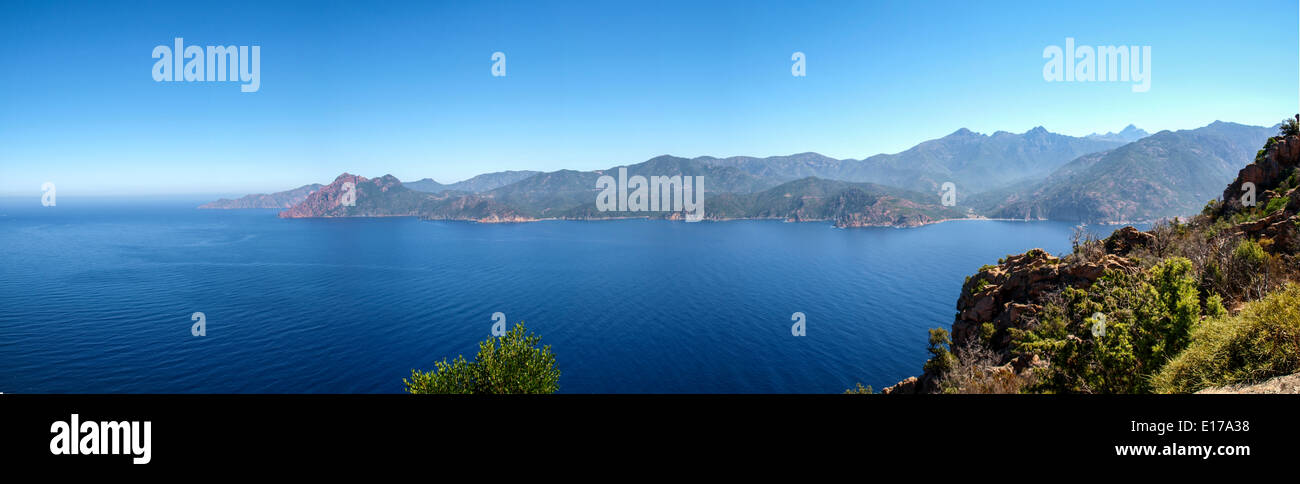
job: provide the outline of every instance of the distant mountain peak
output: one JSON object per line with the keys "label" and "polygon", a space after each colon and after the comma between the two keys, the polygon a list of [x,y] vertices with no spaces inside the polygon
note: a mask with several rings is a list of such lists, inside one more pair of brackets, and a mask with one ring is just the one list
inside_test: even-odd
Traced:
{"label": "distant mountain peak", "polygon": [[1130,123],[1118,132],[1108,132],[1104,134],[1093,133],[1087,136],[1087,138],[1102,140],[1109,140],[1127,142],[1132,142],[1150,136],[1150,133],[1143,130]]}

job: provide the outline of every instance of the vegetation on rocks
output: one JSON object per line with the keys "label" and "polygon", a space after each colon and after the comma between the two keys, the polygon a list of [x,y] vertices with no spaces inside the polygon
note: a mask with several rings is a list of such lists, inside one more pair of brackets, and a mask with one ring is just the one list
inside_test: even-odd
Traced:
{"label": "vegetation on rocks", "polygon": [[[1282,124],[1280,135],[1269,139],[1254,162],[1244,167],[1222,195],[1191,220],[1165,220],[1144,233],[1127,226],[1104,240],[1078,235],[1070,253],[1057,258],[1039,249],[1007,257],[967,278],[960,295],[952,331],[930,330],[930,355],[922,374],[886,389],[881,393],[1117,393],[1194,392],[1217,386],[1251,384],[1300,371],[1300,188],[1295,177],[1300,161],[1300,120]],[[1242,197],[1250,182],[1260,197],[1253,201]]]}

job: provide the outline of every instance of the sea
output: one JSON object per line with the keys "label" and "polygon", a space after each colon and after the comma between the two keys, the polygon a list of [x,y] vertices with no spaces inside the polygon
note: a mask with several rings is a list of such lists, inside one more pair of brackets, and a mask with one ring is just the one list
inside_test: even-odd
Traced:
{"label": "sea", "polygon": [[[431,370],[437,360],[474,357],[479,342],[491,337],[495,312],[537,334],[556,356],[560,393],[839,393],[860,383],[880,389],[919,373],[926,356],[927,329],[951,326],[963,279],[1004,256],[1039,247],[1057,255],[1069,250],[1073,223],[979,220],[953,221],[912,228],[836,228],[824,222],[737,221],[692,223],[660,220],[554,221],[504,224],[428,221],[413,218],[279,219],[276,210],[197,210],[206,199],[166,198],[137,199],[60,197],[51,208],[34,198],[0,199],[0,393],[396,393],[413,369]],[[1102,236],[1118,227],[1088,227]],[[192,334],[201,318],[205,335]]]}

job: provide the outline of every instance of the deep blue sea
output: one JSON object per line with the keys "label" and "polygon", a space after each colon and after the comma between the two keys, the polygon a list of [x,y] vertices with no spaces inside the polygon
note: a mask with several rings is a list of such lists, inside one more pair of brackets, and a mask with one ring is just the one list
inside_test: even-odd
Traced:
{"label": "deep blue sea", "polygon": [[[1068,249],[1072,224],[1047,222],[958,221],[915,228],[834,229],[828,223],[619,221],[494,224],[419,221],[413,218],[281,220],[274,210],[203,211],[193,208],[204,200],[159,199],[140,201],[59,197],[57,207],[42,207],[36,197],[0,203],[0,392],[398,393],[412,368],[431,369],[434,361],[463,354],[472,359],[478,342],[490,336],[493,312],[503,312],[512,325],[522,320],[554,349],[561,372],[560,389],[565,393],[706,392],[839,393],[859,382],[881,388],[918,373],[925,358],[927,328],[950,326],[963,278],[1003,256],[1039,246],[1057,254]],[[206,314],[207,336],[191,336],[194,312]],[[806,337],[791,336],[794,312],[806,314]]]}

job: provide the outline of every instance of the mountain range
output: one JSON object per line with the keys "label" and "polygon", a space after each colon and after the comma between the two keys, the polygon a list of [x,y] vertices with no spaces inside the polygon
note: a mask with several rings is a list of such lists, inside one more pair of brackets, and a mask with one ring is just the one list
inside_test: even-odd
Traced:
{"label": "mountain range", "polygon": [[313,183],[290,190],[269,194],[251,194],[235,199],[221,199],[201,205],[198,209],[222,209],[289,208],[300,203],[314,192],[320,189],[324,185]]}
{"label": "mountain range", "polygon": [[507,171],[483,174],[458,182],[450,184],[441,184],[430,178],[426,178],[412,182],[402,183],[407,187],[413,190],[424,192],[435,193],[451,190],[473,193],[478,193],[490,190],[514,183],[540,173],[539,171],[519,170],[517,171]]}
{"label": "mountain range", "polygon": [[[1000,131],[987,135],[963,129],[900,152],[857,159],[837,159],[811,152],[762,158],[742,156],[686,158],[664,155],[643,162],[600,170],[512,171],[489,173],[449,185],[428,178],[405,183],[390,175],[372,179],[345,173],[328,185],[308,185],[286,192],[208,203],[200,208],[282,208],[281,217],[419,216],[426,219],[510,222],[546,219],[679,218],[682,212],[602,212],[596,209],[597,179],[625,168],[629,176],[688,176],[705,178],[704,218],[715,220],[755,218],[797,221],[829,221],[840,227],[880,225],[910,226],[957,218],[976,217],[1066,220],[1093,223],[1144,221],[1195,213],[1255,155],[1256,148],[1276,129],[1216,121],[1200,129],[1149,133],[1130,125],[1121,131],[1077,137],[1051,133],[1041,126],[1019,134]],[[355,206],[339,204],[343,182],[355,182],[358,192]],[[946,181],[956,184],[956,206],[943,206],[941,188]]]}
{"label": "mountain range", "polygon": [[963,128],[941,138],[926,141],[900,153],[875,155],[859,160],[854,159],[838,160],[815,153],[808,153],[764,158],[742,157],[718,158],[702,157],[695,160],[718,166],[732,166],[758,176],[787,180],[813,176],[821,178],[857,182],[867,182],[925,192],[937,191],[946,182],[953,182],[957,187],[959,197],[1007,186],[1018,181],[1045,176],[1066,163],[1082,155],[1114,148],[1127,142],[1119,139],[1082,138],[1052,133],[1040,126],[1020,134],[1001,131],[986,135]]}
{"label": "mountain range", "polygon": [[1253,161],[1258,148],[1277,130],[1216,121],[1208,126],[1192,130],[1164,131],[1114,149],[1082,156],[1061,167],[1043,180],[1010,190],[972,200],[978,211],[995,218],[1058,220],[1098,223],[1146,221],[1173,216],[1196,214],[1209,200],[1219,197],[1224,185],[1233,180],[1239,169]]}

